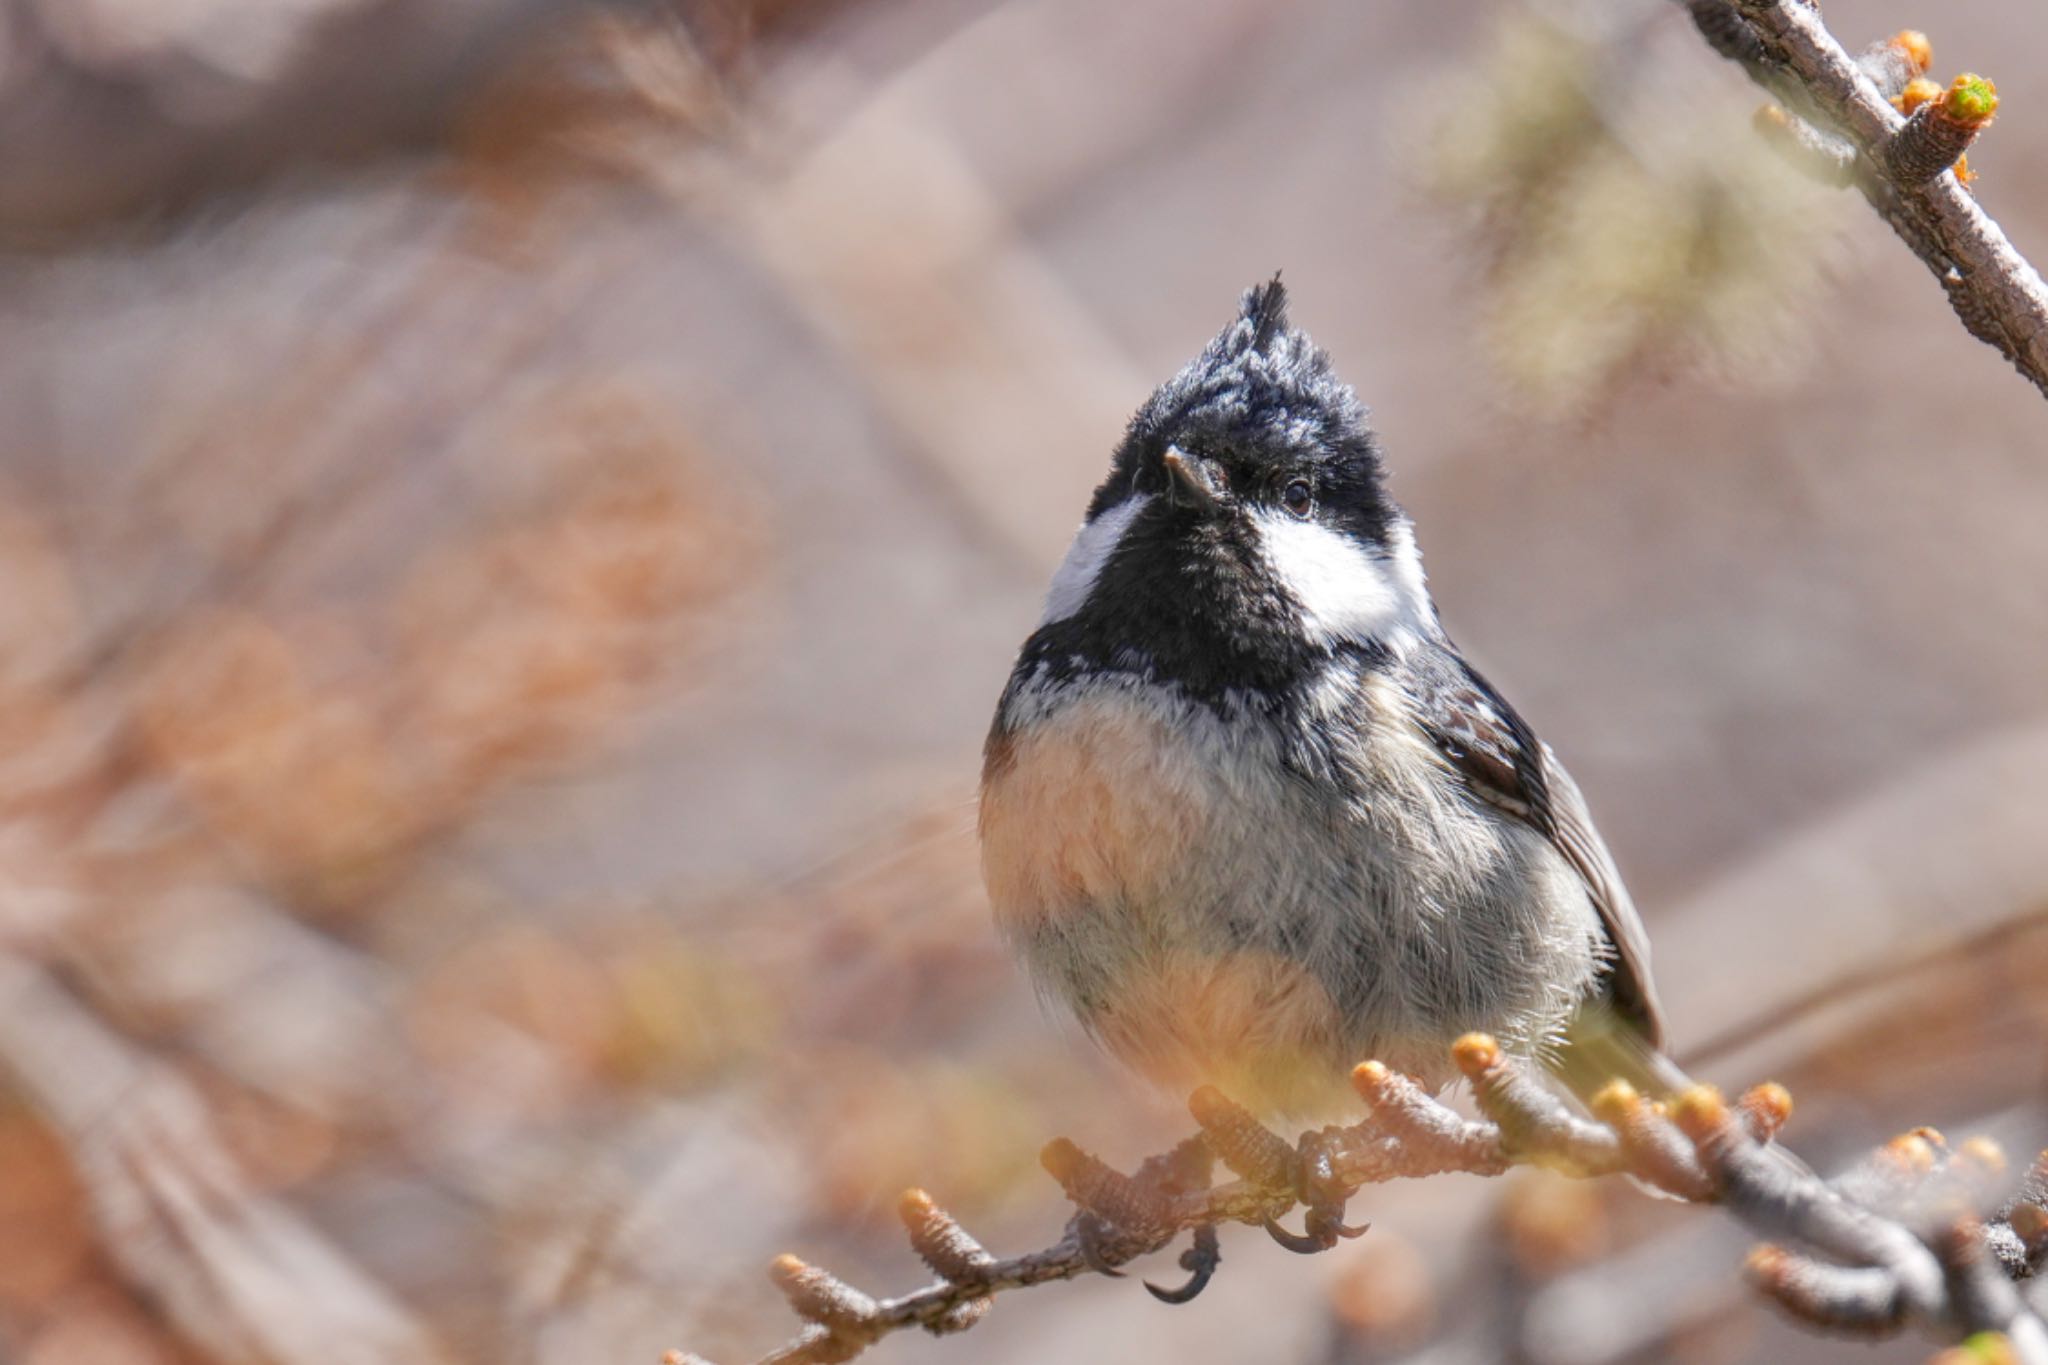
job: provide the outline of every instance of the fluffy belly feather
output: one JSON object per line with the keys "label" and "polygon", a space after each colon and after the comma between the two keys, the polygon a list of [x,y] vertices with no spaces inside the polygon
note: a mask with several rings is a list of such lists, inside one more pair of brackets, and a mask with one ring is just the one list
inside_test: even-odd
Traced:
{"label": "fluffy belly feather", "polygon": [[991,740],[980,808],[984,871],[997,919],[1043,989],[1068,1004],[1093,1035],[1142,1072],[1177,1090],[1207,1081],[1262,1109],[1321,1113],[1346,1096],[1349,1067],[1370,1055],[1430,1080],[1448,1078],[1447,1042],[1467,1029],[1484,1028],[1529,1049],[1556,1033],[1595,972],[1596,918],[1575,876],[1540,838],[1472,806],[1421,743],[1392,723],[1314,760],[1351,766],[1365,780],[1339,785],[1381,794],[1375,802],[1328,800],[1290,769],[1276,730],[1259,719],[1231,721],[1138,682],[1013,690]]}

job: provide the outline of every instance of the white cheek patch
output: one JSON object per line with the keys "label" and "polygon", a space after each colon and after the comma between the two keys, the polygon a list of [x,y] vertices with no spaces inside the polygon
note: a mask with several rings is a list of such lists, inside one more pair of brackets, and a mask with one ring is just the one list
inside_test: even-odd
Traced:
{"label": "white cheek patch", "polygon": [[1428,602],[1419,559],[1408,527],[1398,524],[1390,536],[1387,556],[1375,556],[1347,536],[1315,522],[1300,520],[1278,511],[1261,510],[1252,514],[1267,561],[1278,581],[1303,608],[1309,634],[1327,645],[1342,640],[1395,644],[1425,628],[1428,618]]}
{"label": "white cheek patch", "polygon": [[1388,554],[1385,564],[1398,592],[1410,606],[1420,621],[1426,622],[1431,614],[1425,574],[1411,525],[1406,520],[1396,520],[1390,529],[1387,540]]}
{"label": "white cheek patch", "polygon": [[1151,494],[1136,494],[1106,510],[1080,528],[1052,580],[1040,625],[1049,624],[1075,615],[1085,603],[1106,564],[1134,520],[1151,501]]}

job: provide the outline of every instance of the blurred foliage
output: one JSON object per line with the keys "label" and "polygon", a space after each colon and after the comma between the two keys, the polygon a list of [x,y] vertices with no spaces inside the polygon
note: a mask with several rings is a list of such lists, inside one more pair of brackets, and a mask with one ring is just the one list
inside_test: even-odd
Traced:
{"label": "blurred foliage", "polygon": [[1487,356],[1519,399],[1540,412],[1558,416],[1597,406],[1636,377],[1690,366],[1753,382],[1786,372],[1801,338],[1807,305],[1824,276],[1816,267],[1846,220],[1841,198],[1806,182],[1718,99],[1689,89],[1676,64],[1627,27],[1648,22],[1640,6],[1623,6],[1607,22],[1569,22],[1549,9],[1507,6],[1472,68],[1446,78],[1412,104],[1405,139],[1422,185],[1472,216],[1485,263],[1484,339]]}

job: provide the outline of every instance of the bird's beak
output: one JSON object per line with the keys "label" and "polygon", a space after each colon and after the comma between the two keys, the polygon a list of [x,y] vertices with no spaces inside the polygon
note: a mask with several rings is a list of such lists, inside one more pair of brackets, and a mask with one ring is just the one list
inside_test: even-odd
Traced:
{"label": "bird's beak", "polygon": [[1200,510],[1211,510],[1220,503],[1223,491],[1220,480],[1209,461],[1171,447],[1163,455],[1164,466],[1174,480],[1169,492],[1175,502],[1192,506]]}

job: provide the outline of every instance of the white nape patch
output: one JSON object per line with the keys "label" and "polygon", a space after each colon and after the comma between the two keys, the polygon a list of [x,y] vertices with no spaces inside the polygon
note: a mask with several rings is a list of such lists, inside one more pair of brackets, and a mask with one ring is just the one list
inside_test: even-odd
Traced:
{"label": "white nape patch", "polygon": [[1411,524],[1404,519],[1397,519],[1390,528],[1388,535],[1386,567],[1404,600],[1413,604],[1420,621],[1427,624],[1432,614],[1426,583],[1426,576]]}
{"label": "white nape patch", "polygon": [[1050,584],[1040,625],[1048,624],[1073,616],[1084,605],[1110,556],[1114,553],[1132,522],[1151,501],[1151,494],[1136,494],[1107,509],[1081,526]]}
{"label": "white nape patch", "polygon": [[1262,509],[1252,514],[1265,556],[1278,580],[1304,609],[1308,630],[1323,643],[1372,641],[1400,648],[1428,630],[1430,609],[1420,561],[1409,526],[1399,522],[1391,529],[1386,555],[1373,555],[1351,538],[1314,521],[1303,521],[1278,510]]}

